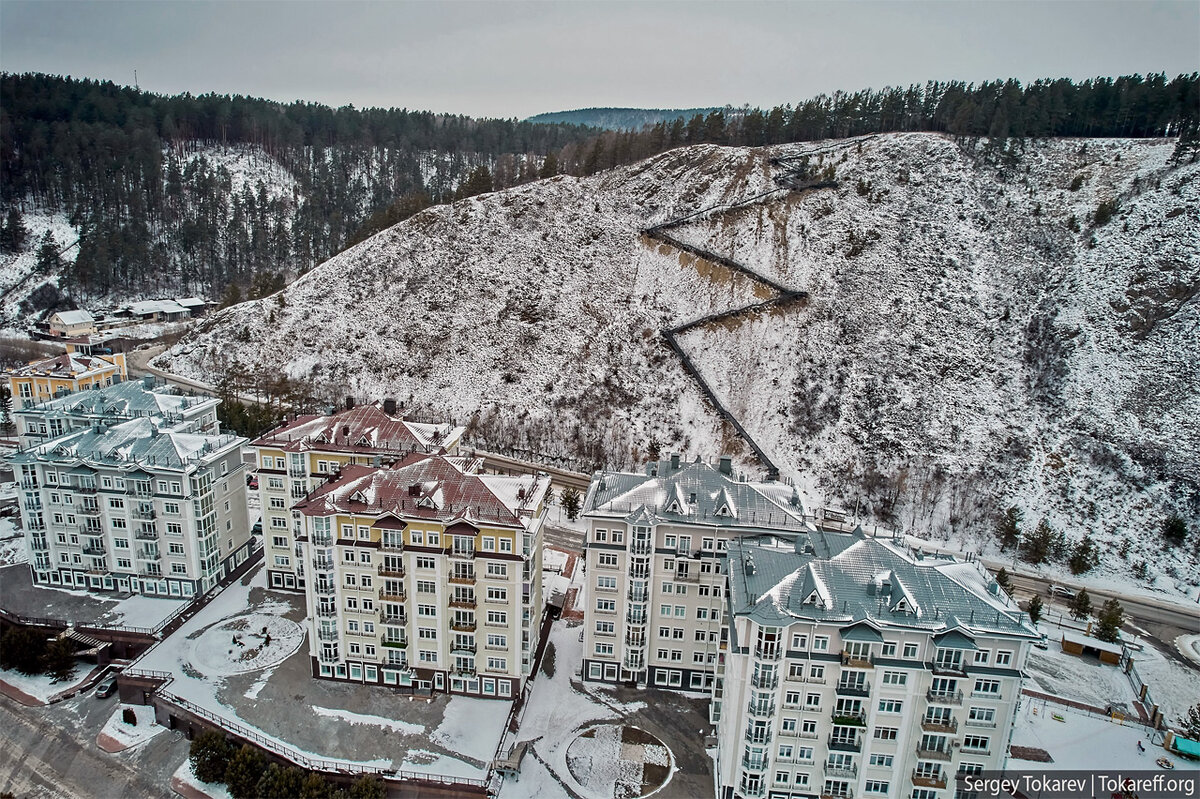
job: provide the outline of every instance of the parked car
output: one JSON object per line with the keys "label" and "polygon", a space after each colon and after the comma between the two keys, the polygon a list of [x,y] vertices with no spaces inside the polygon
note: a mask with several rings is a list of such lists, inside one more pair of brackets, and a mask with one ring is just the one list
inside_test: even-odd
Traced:
{"label": "parked car", "polygon": [[253,526],[251,531],[252,535],[261,535],[263,530],[262,519],[258,519]]}
{"label": "parked car", "polygon": [[247,487],[253,490],[257,490],[259,487],[259,482],[257,476],[253,475],[247,475]]}
{"label": "parked car", "polygon": [[109,697],[116,691],[117,685],[117,680],[116,675],[110,675],[100,682],[95,691],[95,696],[99,699],[103,699]]}
{"label": "parked car", "polygon": [[1047,650],[1049,647],[1048,639],[1046,635],[1043,635],[1042,637],[1033,642],[1033,646],[1041,650]]}
{"label": "parked car", "polygon": [[1055,584],[1052,584],[1048,590],[1050,595],[1072,600],[1076,595],[1075,591],[1066,587]]}

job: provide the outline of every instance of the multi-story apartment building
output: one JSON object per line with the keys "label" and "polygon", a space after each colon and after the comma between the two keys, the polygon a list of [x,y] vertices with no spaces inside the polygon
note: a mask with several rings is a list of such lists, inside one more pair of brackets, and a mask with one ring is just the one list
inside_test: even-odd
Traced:
{"label": "multi-story apartment building", "polygon": [[688,463],[673,455],[669,459],[650,463],[644,473],[596,473],[582,507],[587,526],[585,545],[588,580],[583,677],[592,681],[616,682],[689,690],[706,690],[712,688],[722,647],[726,547],[731,540],[777,530],[806,533],[811,528],[796,488],[779,482],[749,482],[735,475],[730,457],[722,457],[716,467],[699,461]]}
{"label": "multi-story apartment building", "polygon": [[161,419],[175,431],[211,435],[221,432],[216,410],[221,400],[207,395],[186,395],[177,388],[155,384],[152,375],[138,380],[119,382],[108,386],[94,385],[89,389],[35,402],[12,412],[20,447],[29,447],[78,429],[137,418],[154,417]]}
{"label": "multi-story apartment building", "polygon": [[124,354],[93,353],[92,345],[85,339],[68,341],[66,354],[38,361],[8,371],[9,383],[14,408],[39,402],[96,385],[109,386],[126,378],[127,374]]}
{"label": "multi-story apartment building", "polygon": [[516,698],[530,674],[540,632],[543,606],[541,584],[542,538],[548,477],[481,475],[479,460],[417,452],[386,467],[347,465],[294,506],[303,523],[298,542],[308,578],[305,585],[313,676],[496,698]]}
{"label": "multi-story apartment building", "polygon": [[230,435],[208,435],[176,430],[161,418],[140,417],[109,426],[101,424],[66,432],[10,457],[18,483],[21,516],[30,551],[30,565],[35,583],[103,591],[131,592],[184,598],[208,590],[253,552],[248,528],[244,472],[239,451],[245,439]]}
{"label": "multi-story apartment building", "polygon": [[864,537],[863,533],[809,532],[730,542],[726,616],[729,644],[722,681],[713,703],[718,717],[717,797],[904,797],[908,799],[947,799],[955,793],[954,774],[1002,768],[1020,695],[1023,668],[1031,642],[1038,636],[1026,618],[977,564],[912,554],[891,541]]}
{"label": "multi-story apartment building", "polygon": [[305,572],[296,538],[301,528],[299,515],[291,512],[292,506],[347,464],[378,465],[393,462],[412,452],[454,454],[465,429],[448,424],[429,424],[406,421],[399,413],[394,399],[359,407],[348,401],[346,409],[331,414],[301,416],[252,442],[256,457],[262,508],[262,520],[268,584],[274,588],[304,590]]}

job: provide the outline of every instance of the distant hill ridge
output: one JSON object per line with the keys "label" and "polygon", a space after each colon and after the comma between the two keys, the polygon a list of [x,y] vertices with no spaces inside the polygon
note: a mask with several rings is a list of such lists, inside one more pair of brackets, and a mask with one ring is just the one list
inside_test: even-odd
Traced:
{"label": "distant hill ridge", "polygon": [[677,109],[601,108],[591,108],[545,113],[532,116],[523,121],[530,123],[539,124],[561,123],[583,125],[611,130],[638,130],[647,125],[652,125],[662,122],[672,122],[678,119],[689,119],[697,115],[705,115],[721,108],[715,107],[707,108]]}

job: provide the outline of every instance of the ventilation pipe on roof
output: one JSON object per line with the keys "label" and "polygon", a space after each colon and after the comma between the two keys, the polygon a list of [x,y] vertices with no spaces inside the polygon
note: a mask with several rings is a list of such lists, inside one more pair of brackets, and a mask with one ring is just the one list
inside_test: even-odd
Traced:
{"label": "ventilation pipe on roof", "polygon": [[721,473],[732,477],[732,457],[729,455],[721,455],[719,458],[719,463],[718,468]]}
{"label": "ventilation pipe on roof", "polygon": [[744,564],[745,574],[752,576],[755,574],[755,565],[753,559],[752,554],[748,554],[745,559]]}
{"label": "ventilation pipe on roof", "polygon": [[148,390],[154,388],[155,383],[155,379],[153,374],[145,374],[142,379],[143,383],[143,387]]}

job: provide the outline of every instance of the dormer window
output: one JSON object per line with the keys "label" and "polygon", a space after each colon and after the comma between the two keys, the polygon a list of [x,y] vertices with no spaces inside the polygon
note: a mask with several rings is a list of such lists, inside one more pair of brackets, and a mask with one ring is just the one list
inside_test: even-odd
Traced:
{"label": "dormer window", "polygon": [[714,513],[715,516],[722,517],[729,517],[732,515],[728,505],[722,504]]}

